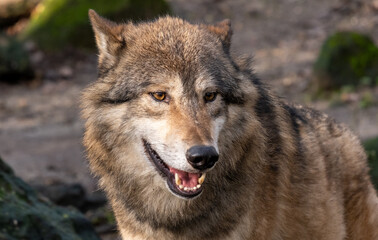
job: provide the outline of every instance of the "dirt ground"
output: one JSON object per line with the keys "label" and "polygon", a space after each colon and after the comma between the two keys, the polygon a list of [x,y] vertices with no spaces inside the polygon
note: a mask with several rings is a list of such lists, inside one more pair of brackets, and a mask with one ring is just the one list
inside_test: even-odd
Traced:
{"label": "dirt ground", "polygon": [[[308,87],[311,79],[311,69],[323,41],[327,35],[338,30],[355,30],[369,34],[378,42],[378,0],[363,1],[351,0],[251,0],[169,0],[176,15],[194,22],[205,22],[210,23],[227,18],[231,18],[234,32],[232,49],[235,54],[254,55],[256,72],[261,79],[271,85],[278,94],[290,100],[312,106],[327,113],[338,120],[347,124],[363,139],[378,136],[378,88],[368,90],[374,98],[375,104],[367,108],[361,108],[359,104],[362,92],[349,95],[350,101],[344,104],[335,106],[329,101],[309,101]],[[88,84],[96,79],[96,54],[79,54],[78,57],[69,53],[63,53],[52,56],[37,51],[31,56],[41,71],[42,80],[36,80],[29,84],[9,85],[0,85],[0,156],[12,166],[17,174],[30,183],[39,184],[48,184],[57,182],[74,183],[81,183],[90,191],[94,191],[97,187],[87,168],[84,152],[81,142],[83,131],[83,123],[80,119],[78,100],[82,89]]]}

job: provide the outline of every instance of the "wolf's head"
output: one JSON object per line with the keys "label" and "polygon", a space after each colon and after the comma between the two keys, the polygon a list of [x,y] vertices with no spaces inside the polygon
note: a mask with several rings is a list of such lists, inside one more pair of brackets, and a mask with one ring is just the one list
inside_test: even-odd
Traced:
{"label": "wolf's head", "polygon": [[237,146],[248,118],[241,111],[246,104],[251,106],[255,89],[229,55],[231,33],[230,24],[227,20],[215,25],[192,25],[178,18],[165,17],[149,23],[133,24],[116,24],[97,15],[93,10],[89,12],[99,51],[98,80],[84,92],[83,105],[83,115],[87,119],[85,141],[92,167],[96,173],[105,178],[117,175],[116,179],[126,188],[139,186],[141,191],[146,188],[157,189],[165,184],[172,193],[183,198],[195,198],[206,188],[205,175],[219,164],[224,168],[235,167],[236,158],[232,153]]}

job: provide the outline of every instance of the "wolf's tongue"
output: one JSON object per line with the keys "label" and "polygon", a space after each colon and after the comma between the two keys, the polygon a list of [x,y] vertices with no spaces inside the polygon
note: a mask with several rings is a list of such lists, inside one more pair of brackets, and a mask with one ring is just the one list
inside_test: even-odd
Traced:
{"label": "wolf's tongue", "polygon": [[177,173],[179,177],[181,180],[181,184],[185,187],[190,187],[192,188],[198,185],[198,179],[200,176],[200,174],[198,173],[190,173],[183,171],[170,167],[169,168],[170,172],[174,174]]}

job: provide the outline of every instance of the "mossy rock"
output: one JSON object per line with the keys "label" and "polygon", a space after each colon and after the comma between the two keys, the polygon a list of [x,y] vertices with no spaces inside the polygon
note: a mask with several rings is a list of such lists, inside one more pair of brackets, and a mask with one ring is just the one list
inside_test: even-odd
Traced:
{"label": "mossy rock", "polygon": [[344,86],[351,86],[370,85],[377,84],[378,78],[378,48],[370,37],[354,32],[338,32],[331,36],[324,42],[314,67],[314,76],[312,88],[316,93],[324,91],[336,90],[340,89]]}
{"label": "mossy rock", "polygon": [[48,240],[52,239],[59,240],[100,240],[89,221],[85,219],[83,215],[77,211],[73,209],[64,208],[56,206],[36,193],[33,189],[19,178],[14,175],[12,169],[0,159],[0,239],[9,240],[28,239],[32,240],[35,239]]}
{"label": "mossy rock", "polygon": [[93,33],[88,18],[88,10],[93,9],[103,16],[107,17],[115,21],[125,21],[132,20],[136,21],[156,18],[158,16],[168,14],[170,11],[169,5],[163,0],[109,0],[105,1],[101,0],[44,0],[38,5],[36,10],[22,37],[34,39],[38,44],[42,48],[50,50],[59,49],[63,46],[71,46],[92,49],[95,47]]}
{"label": "mossy rock", "polygon": [[370,169],[370,174],[374,185],[378,191],[378,137],[364,141],[363,144],[367,153],[368,157],[369,164],[371,171]]}
{"label": "mossy rock", "polygon": [[20,80],[29,79],[33,77],[33,72],[30,61],[29,56],[22,43],[15,38],[11,37],[5,35],[0,33],[0,81],[4,81],[13,83]]}
{"label": "mossy rock", "polygon": [[17,22],[20,18],[28,16],[34,7],[38,4],[40,0],[26,0],[28,1],[22,0],[5,0],[1,1],[0,2],[0,28],[5,28],[12,25]]}

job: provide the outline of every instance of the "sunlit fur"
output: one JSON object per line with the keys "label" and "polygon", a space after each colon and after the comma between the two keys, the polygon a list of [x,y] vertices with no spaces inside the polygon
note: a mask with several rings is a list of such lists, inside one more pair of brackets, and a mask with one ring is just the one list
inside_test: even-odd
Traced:
{"label": "sunlit fur", "polygon": [[[371,240],[378,239],[378,203],[376,193],[369,178],[365,154],[357,138],[347,129],[321,113],[295,105],[291,105],[274,96],[270,90],[254,76],[249,58],[232,58],[229,52],[231,33],[229,21],[224,21],[216,25],[193,25],[178,18],[166,17],[150,22],[137,24],[129,23],[118,25],[102,18],[91,10],[90,16],[99,49],[99,79],[84,91],[82,101],[83,116],[86,121],[84,141],[92,171],[100,178],[100,185],[106,192],[115,213],[119,229],[124,239],[133,240],[166,240],[227,239],[231,240],[282,239],[356,239]],[[219,162],[207,174],[200,197],[187,200],[177,197],[168,190],[165,179],[161,176],[146,155],[142,139],[146,139],[166,163],[176,168],[190,172],[196,172],[185,159],[185,152],[193,145],[213,145],[219,152]],[[165,103],[154,100],[149,93],[163,90],[170,97]],[[220,92],[214,101],[206,103],[202,97],[209,91]]]}

